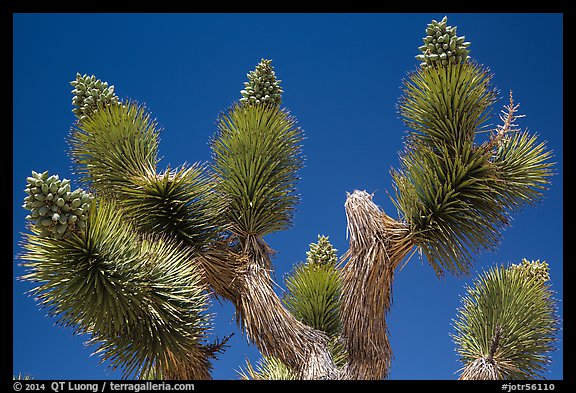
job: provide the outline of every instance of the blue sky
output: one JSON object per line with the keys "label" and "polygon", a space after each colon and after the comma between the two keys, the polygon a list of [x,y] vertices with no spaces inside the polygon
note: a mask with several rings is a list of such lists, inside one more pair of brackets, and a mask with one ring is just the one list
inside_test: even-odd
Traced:
{"label": "blue sky", "polygon": [[[520,127],[537,133],[554,153],[555,174],[542,202],[515,215],[511,227],[504,231],[501,246],[494,252],[479,255],[471,276],[437,278],[425,259],[414,256],[396,276],[393,289],[393,305],[388,317],[393,356],[390,379],[455,379],[460,366],[449,333],[466,284],[470,284],[475,275],[497,264],[518,263],[522,258],[546,260],[550,264],[552,284],[563,316],[563,14],[480,14],[474,13],[340,14],[14,14],[13,61],[13,257],[13,373],[28,373],[39,379],[119,379],[119,372],[111,373],[83,344],[87,337],[72,335],[72,330],[60,327],[25,294],[32,286],[15,278],[25,273],[17,257],[27,212],[21,207],[25,180],[32,170],[47,171],[74,180],[66,139],[74,119],[69,83],[77,72],[91,74],[115,86],[116,95],[146,104],[163,129],[160,144],[161,168],[210,160],[209,138],[216,132],[216,116],[238,99],[247,74],[263,58],[271,59],[284,90],[283,103],[298,120],[306,135],[303,148],[306,159],[297,191],[301,197],[292,228],[266,238],[276,251],[274,279],[283,287],[284,278],[294,264],[305,260],[308,245],[320,234],[328,235],[341,256],[347,247],[344,207],[346,193],[358,189],[375,193],[375,200],[391,217],[399,217],[387,193],[393,194],[390,169],[398,167],[405,129],[395,109],[402,81],[419,64],[415,58],[428,22],[448,15],[448,25],[458,26],[458,34],[472,42],[470,55],[493,72],[493,81],[503,99],[493,108],[496,115],[512,90],[525,118],[520,120]],[[213,338],[235,333],[228,349],[214,364],[214,379],[235,379],[246,358],[255,363],[261,356],[236,326],[232,305],[215,301],[210,308],[215,315]],[[547,379],[563,379],[562,330],[557,350],[553,352]]]}

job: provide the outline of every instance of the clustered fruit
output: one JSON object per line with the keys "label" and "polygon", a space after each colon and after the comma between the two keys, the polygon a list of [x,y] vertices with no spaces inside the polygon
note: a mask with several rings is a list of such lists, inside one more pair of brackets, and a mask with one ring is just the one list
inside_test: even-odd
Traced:
{"label": "clustered fruit", "polygon": [[74,95],[72,103],[75,107],[73,111],[79,120],[83,120],[91,115],[97,110],[99,105],[103,105],[118,104],[118,98],[114,93],[114,86],[108,86],[108,82],[103,82],[94,76],[82,75],[78,73],[76,75],[76,80],[69,83],[75,88],[71,91]]}
{"label": "clustered fruit", "polygon": [[281,103],[281,95],[283,91],[280,86],[281,80],[276,80],[275,73],[271,65],[271,60],[262,59],[255,69],[247,74],[248,82],[244,82],[245,89],[241,91],[242,97],[239,102],[252,104],[267,103],[278,105]]}
{"label": "clustered fruit", "polygon": [[433,19],[426,29],[427,36],[423,38],[424,44],[418,48],[423,53],[415,57],[422,63],[420,64],[423,68],[440,65],[445,66],[452,63],[459,63],[467,60],[471,57],[468,55],[470,42],[465,42],[465,36],[458,37],[456,33],[457,27],[447,26],[447,18],[446,16],[439,22]]}
{"label": "clustered fruit", "polygon": [[40,232],[40,237],[51,237],[60,239],[72,233],[78,233],[85,228],[89,209],[94,197],[80,188],[70,192],[70,180],[60,180],[57,174],[48,176],[48,171],[39,174],[32,170],[32,176],[27,178],[27,186],[25,191],[28,195],[24,199],[24,208],[32,211],[26,218],[34,222],[36,227]]}
{"label": "clustered fruit", "polygon": [[515,271],[525,276],[527,280],[534,280],[540,283],[546,282],[550,279],[549,272],[549,266],[547,262],[533,261],[528,261],[527,259],[523,259],[521,264],[514,264],[510,266],[511,271]]}

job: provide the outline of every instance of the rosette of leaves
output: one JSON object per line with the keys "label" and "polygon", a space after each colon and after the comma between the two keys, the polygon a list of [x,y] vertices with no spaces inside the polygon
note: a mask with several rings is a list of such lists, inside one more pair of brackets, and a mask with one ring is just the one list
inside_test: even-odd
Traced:
{"label": "rosette of leaves", "polygon": [[306,263],[298,265],[286,280],[287,293],[283,300],[290,312],[307,325],[325,332],[330,336],[338,334],[340,330],[339,309],[340,283],[339,272],[336,267],[337,259],[336,250],[330,242],[328,237],[319,235],[317,243],[310,244],[310,249],[307,253]]}
{"label": "rosette of leaves", "polygon": [[102,81],[93,75],[89,76],[84,74],[77,73],[74,81],[69,83],[75,88],[71,91],[74,95],[71,103],[76,107],[72,110],[79,120],[83,120],[91,115],[97,110],[99,106],[104,106],[118,103],[118,98],[114,92],[114,86],[109,86],[107,82]]}
{"label": "rosette of leaves", "polygon": [[242,97],[239,101],[243,103],[256,104],[264,103],[265,104],[280,105],[283,91],[280,85],[281,80],[276,80],[275,72],[271,64],[272,60],[262,59],[257,66],[255,70],[251,71],[247,74],[248,81],[244,83],[245,89],[241,91]]}
{"label": "rosette of leaves", "polygon": [[260,359],[255,368],[248,359],[246,362],[246,370],[241,369],[238,373],[242,380],[298,380],[297,376],[283,363],[275,357],[265,356],[261,359]]}
{"label": "rosette of leaves", "polygon": [[37,284],[31,292],[41,307],[48,310],[48,314],[57,318],[60,325],[73,328],[76,334],[89,334],[88,344],[97,348],[95,352],[113,369],[120,368],[125,377],[148,377],[152,375],[162,375],[167,379],[210,379],[210,360],[222,348],[204,343],[211,319],[207,313],[208,297],[200,272],[190,268],[191,250],[174,239],[164,235],[141,234],[112,199],[98,197],[91,206],[85,230],[81,233],[62,240],[30,233],[25,235],[23,265],[28,270],[22,279]]}
{"label": "rosette of leaves", "polygon": [[456,332],[452,337],[457,347],[456,350],[464,366],[461,370],[460,379],[484,380],[507,380],[542,379],[550,360],[546,353],[554,349],[559,322],[556,303],[549,283],[548,264],[540,261],[528,261],[524,258],[523,263],[507,267],[494,267],[482,275],[467,289],[456,319],[453,324]]}
{"label": "rosette of leaves", "polygon": [[424,44],[418,48],[423,53],[415,56],[421,63],[422,68],[437,65],[441,65],[446,66],[451,63],[459,63],[467,60],[471,57],[468,56],[470,42],[465,42],[465,36],[458,37],[456,32],[457,27],[447,26],[447,18],[446,16],[439,22],[433,19],[426,29],[426,37],[423,38]]}
{"label": "rosette of leaves", "polygon": [[410,227],[413,239],[437,274],[441,275],[446,271],[453,273],[466,273],[473,262],[474,255],[484,250],[493,250],[498,246],[501,236],[500,231],[509,225],[512,214],[527,204],[533,204],[542,198],[552,172],[551,153],[543,142],[527,131],[517,132],[515,108],[512,101],[501,119],[503,123],[491,139],[481,143],[480,136],[489,131],[487,123],[493,113],[493,106],[498,98],[497,91],[491,84],[492,76],[486,68],[472,60],[447,67],[431,67],[421,68],[412,73],[404,84],[404,93],[398,104],[399,112],[409,130],[401,160],[401,170],[391,172],[394,179],[399,210]]}
{"label": "rosette of leaves", "polygon": [[30,210],[30,214],[25,217],[34,223],[34,227],[38,232],[40,237],[52,237],[56,239],[67,237],[72,233],[77,233],[85,228],[88,212],[94,198],[91,194],[79,188],[71,192],[70,180],[66,179],[60,180],[58,175],[48,175],[48,170],[42,173],[32,172],[32,176],[28,177],[25,191],[28,195],[24,199],[23,208]]}

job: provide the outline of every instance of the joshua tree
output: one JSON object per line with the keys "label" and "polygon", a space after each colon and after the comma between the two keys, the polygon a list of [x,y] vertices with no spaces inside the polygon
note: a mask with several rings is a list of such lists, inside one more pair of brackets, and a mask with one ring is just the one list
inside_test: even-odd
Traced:
{"label": "joshua tree", "polygon": [[134,101],[120,101],[111,86],[91,76],[78,74],[73,84],[75,123],[69,136],[70,152],[80,182],[88,189],[71,191],[70,181],[44,172],[29,176],[24,208],[29,209],[30,230],[24,241],[25,279],[39,283],[34,292],[42,305],[77,332],[88,333],[97,353],[131,378],[210,379],[211,359],[224,349],[227,340],[205,342],[212,318],[206,312],[211,294],[234,304],[238,322],[265,358],[257,371],[249,364],[246,378],[351,379],[382,379],[388,375],[391,356],[386,319],[396,267],[414,251],[420,251],[437,274],[467,274],[478,252],[497,248],[501,230],[508,225],[510,215],[524,205],[539,200],[551,174],[550,152],[535,137],[516,127],[518,105],[511,98],[501,117],[503,124],[490,131],[486,125],[497,97],[488,70],[468,57],[468,45],[444,19],[430,24],[418,59],[423,63],[407,77],[397,109],[409,130],[399,169],[392,172],[399,218],[391,218],[373,202],[371,193],[357,190],[349,194],[345,204],[350,245],[339,261],[327,238],[321,237],[310,249],[306,263],[297,267],[287,281],[288,295],[281,300],[273,290],[271,276],[273,251],[265,241],[266,235],[289,227],[298,198],[294,193],[302,161],[302,131],[282,103],[282,90],[269,60],[263,59],[249,75],[240,99],[220,115],[211,144],[212,161],[159,170],[157,125],[145,108]]}
{"label": "joshua tree", "polygon": [[545,354],[552,350],[558,328],[558,320],[555,302],[549,284],[548,264],[540,261],[528,261],[524,259],[521,264],[491,269],[476,280],[473,286],[467,288],[467,293],[462,302],[462,307],[454,324],[456,332],[453,338],[457,346],[457,351],[464,365],[461,371],[460,379],[517,379],[543,379],[542,374],[551,360]]}

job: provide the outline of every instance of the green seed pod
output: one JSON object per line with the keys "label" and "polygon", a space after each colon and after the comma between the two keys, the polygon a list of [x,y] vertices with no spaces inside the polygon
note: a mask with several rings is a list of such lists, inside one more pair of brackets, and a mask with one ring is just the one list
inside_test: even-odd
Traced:
{"label": "green seed pod", "polygon": [[48,237],[51,233],[52,232],[48,229],[44,228],[45,229],[42,229],[39,235],[39,236],[43,238]]}
{"label": "green seed pod", "polygon": [[30,214],[31,218],[35,219],[39,218],[40,214],[39,213],[39,209],[33,209]]}
{"label": "green seed pod", "polygon": [[59,220],[60,216],[58,213],[54,213],[52,216],[52,221],[56,222],[57,221]]}
{"label": "green seed pod", "polygon": [[26,180],[29,184],[34,185],[35,185],[36,179],[33,177],[27,177]]}
{"label": "green seed pod", "polygon": [[53,182],[50,186],[50,188],[49,188],[51,193],[56,194],[58,191],[58,186],[57,182]]}
{"label": "green seed pod", "polygon": [[44,206],[44,202],[39,200],[32,202],[32,206],[35,207],[39,207]]}
{"label": "green seed pod", "polygon": [[53,237],[58,240],[63,238],[63,234],[57,232],[53,234]]}
{"label": "green seed pod", "polygon": [[65,194],[66,192],[66,188],[64,187],[60,187],[57,191],[58,195],[61,196]]}
{"label": "green seed pod", "polygon": [[83,229],[86,227],[86,222],[81,220],[79,220],[78,222],[77,220],[76,226],[77,224],[78,228]]}
{"label": "green seed pod", "polygon": [[48,177],[48,171],[43,172],[40,176],[40,177],[44,182]]}
{"label": "green seed pod", "polygon": [[53,212],[57,212],[59,211],[59,207],[56,205],[52,205],[50,209]]}
{"label": "green seed pod", "polygon": [[63,198],[58,198],[56,201],[56,205],[59,207],[63,207],[65,203],[65,202]]}
{"label": "green seed pod", "polygon": [[439,43],[443,43],[444,41],[444,36],[441,36],[437,38],[437,42]]}
{"label": "green seed pod", "polygon": [[451,41],[450,39],[450,43],[449,45],[451,50],[455,50],[456,48],[456,41],[455,37],[452,37]]}
{"label": "green seed pod", "polygon": [[35,185],[36,187],[40,187],[45,183],[41,180],[37,180],[35,181]]}
{"label": "green seed pod", "polygon": [[49,188],[48,184],[45,183],[41,185],[41,189],[44,194],[47,194],[49,192]]}
{"label": "green seed pod", "polygon": [[441,62],[441,63],[443,66],[447,66],[448,65],[448,61],[445,59],[444,58]]}
{"label": "green seed pod", "polygon": [[414,57],[416,58],[416,59],[420,61],[424,61],[426,57],[424,56],[426,55],[420,54]]}
{"label": "green seed pod", "polygon": [[48,218],[44,218],[41,220],[41,224],[46,227],[47,227],[51,225],[52,225],[53,220],[52,220]]}
{"label": "green seed pod", "polygon": [[91,202],[90,199],[90,195],[87,193],[86,193],[82,195],[81,200],[82,204],[90,203]]}
{"label": "green seed pod", "polygon": [[48,212],[48,208],[45,206],[43,206],[39,208],[38,211],[39,216],[46,216],[46,215]]}
{"label": "green seed pod", "polygon": [[34,195],[34,198],[39,201],[44,201],[46,198],[47,197],[43,194],[39,193]]}
{"label": "green seed pod", "polygon": [[48,193],[46,196],[46,200],[48,201],[52,201],[54,197],[55,196],[51,193]]}
{"label": "green seed pod", "polygon": [[79,216],[83,214],[84,212],[85,211],[81,208],[79,207],[74,210],[73,209],[73,213]]}
{"label": "green seed pod", "polygon": [[61,208],[62,211],[65,212],[69,212],[71,209],[69,205],[68,204],[64,204]]}
{"label": "green seed pod", "polygon": [[65,192],[62,196],[63,199],[67,202],[69,202],[71,198],[71,193],[69,192]]}
{"label": "green seed pod", "polygon": [[72,208],[76,208],[80,206],[81,202],[82,201],[78,198],[76,198],[72,200],[71,205]]}
{"label": "green seed pod", "polygon": [[449,49],[449,45],[445,43],[444,45],[443,43],[443,47],[442,45],[444,51],[447,51]]}
{"label": "green seed pod", "polygon": [[68,217],[68,223],[72,224],[76,222],[78,220],[78,216],[77,216],[74,214],[70,214]]}
{"label": "green seed pod", "polygon": [[66,224],[68,219],[68,215],[62,214],[64,215],[61,215],[58,221],[61,223],[59,224]]}
{"label": "green seed pod", "polygon": [[88,211],[90,205],[87,203],[83,203],[81,207],[84,212]]}

